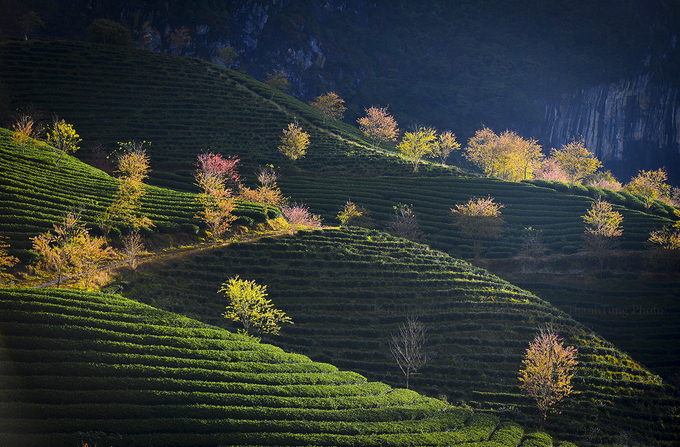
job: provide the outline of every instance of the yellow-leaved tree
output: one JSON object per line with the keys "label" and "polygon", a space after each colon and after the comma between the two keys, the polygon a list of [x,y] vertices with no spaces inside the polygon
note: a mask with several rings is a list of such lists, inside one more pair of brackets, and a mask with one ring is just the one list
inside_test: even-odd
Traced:
{"label": "yellow-leaved tree", "polygon": [[437,139],[436,130],[432,128],[419,126],[413,132],[406,132],[401,141],[397,147],[401,156],[408,159],[412,163],[414,172],[418,172],[418,167],[423,158],[434,155],[437,150]]}
{"label": "yellow-leaved tree", "polygon": [[450,131],[445,131],[439,135],[438,139],[436,143],[435,154],[439,156],[441,161],[442,165],[446,165],[446,161],[451,153],[451,152],[459,150],[461,147],[460,143],[456,141],[456,137],[454,133]]}
{"label": "yellow-leaved tree", "polygon": [[48,128],[46,136],[47,143],[60,151],[57,159],[55,162],[55,166],[58,164],[63,155],[75,153],[79,148],[78,144],[82,141],[71,124],[66,123],[62,118],[61,120],[55,115],[53,118],[53,122]]}
{"label": "yellow-leaved tree", "polygon": [[652,245],[654,257],[662,264],[666,266],[666,274],[670,275],[674,268],[680,260],[680,224],[679,220],[674,226],[666,225],[660,230],[652,231],[649,236],[648,240]]}
{"label": "yellow-leaved tree", "polygon": [[530,344],[525,355],[518,379],[522,382],[520,386],[523,391],[535,401],[541,415],[541,428],[549,412],[558,412],[554,407],[572,393],[571,380],[573,376],[572,371],[578,363],[576,359],[577,349],[572,346],[564,347],[562,339],[551,330],[542,328]]}
{"label": "yellow-leaved tree", "polygon": [[13,131],[15,132],[12,136],[12,140],[20,147],[23,153],[30,139],[38,139],[42,132],[42,128],[34,119],[31,114],[23,113],[18,118],[12,126]]}
{"label": "yellow-leaved tree", "polygon": [[127,228],[132,232],[137,232],[142,228],[151,228],[155,226],[148,217],[139,214],[142,206],[141,200],[146,193],[146,186],[143,182],[148,176],[150,160],[144,146],[147,142],[132,142],[118,143],[121,151],[116,157],[117,168],[116,173],[119,180],[118,190],[113,202],[98,218],[98,222],[105,237],[114,225],[120,225]]}
{"label": "yellow-leaved tree", "polygon": [[343,209],[336,216],[341,223],[341,226],[347,226],[351,220],[356,218],[362,216],[362,211],[350,200],[348,200],[345,205]]}
{"label": "yellow-leaved tree", "polygon": [[641,195],[644,199],[645,207],[648,211],[656,200],[661,200],[666,202],[670,200],[671,187],[666,182],[668,178],[665,168],[652,171],[641,170],[629,183],[624,186],[624,190],[631,193]]}
{"label": "yellow-leaved tree", "polygon": [[494,202],[494,198],[489,196],[486,198],[471,198],[464,204],[457,204],[451,211],[454,220],[454,224],[459,228],[462,233],[473,241],[473,250],[475,258],[480,258],[483,250],[480,240],[487,239],[498,239],[503,231],[502,226],[504,222],[500,210],[504,205]]}
{"label": "yellow-leaved tree", "polygon": [[554,149],[551,152],[551,156],[558,164],[560,168],[566,175],[569,181],[571,187],[576,183],[581,181],[597,171],[602,165],[595,155],[588,150],[581,141],[574,141],[566,145],[564,144],[560,150]]}
{"label": "yellow-leaved tree", "polygon": [[281,145],[277,147],[285,156],[294,161],[305,156],[306,155],[306,151],[310,144],[309,138],[309,134],[303,131],[301,127],[296,123],[290,123],[287,129],[284,129],[281,138]]}
{"label": "yellow-leaved tree", "polygon": [[10,245],[4,240],[8,238],[4,236],[0,236],[0,286],[3,286],[12,282],[12,278],[11,274],[6,273],[5,270],[12,267],[19,262],[19,259],[9,254],[9,252],[5,249],[10,248]]}
{"label": "yellow-leaved tree", "polygon": [[41,257],[33,269],[39,274],[57,274],[57,287],[60,286],[62,278],[66,276],[76,276],[78,287],[91,288],[95,284],[97,270],[107,261],[114,257],[115,253],[111,247],[106,246],[106,238],[90,236],[88,231],[80,220],[80,213],[69,212],[59,225],[54,224],[54,232],[47,232],[31,238],[33,242],[33,250]]}
{"label": "yellow-leaved tree", "polygon": [[371,139],[373,150],[384,141],[391,142],[396,142],[399,132],[397,124],[395,120],[388,112],[386,107],[371,107],[365,110],[366,116],[358,119],[357,121],[360,126],[360,130]]}
{"label": "yellow-leaved tree", "polygon": [[477,131],[469,141],[466,150],[465,158],[479,167],[488,177],[496,177],[510,181],[519,181],[533,178],[533,174],[540,166],[543,158],[542,149],[536,140],[523,138],[511,131],[506,131],[498,135],[487,127]]}
{"label": "yellow-leaved tree", "polygon": [[592,252],[599,259],[601,271],[604,267],[604,261],[611,250],[618,245],[618,240],[621,236],[623,232],[621,225],[623,218],[622,214],[614,210],[611,203],[598,198],[591,206],[586,215],[582,216],[585,226],[583,247],[584,251]]}
{"label": "yellow-leaved tree", "polygon": [[229,301],[223,316],[230,320],[240,322],[243,326],[243,330],[238,331],[247,336],[263,333],[278,335],[282,323],[293,323],[290,317],[286,316],[284,312],[274,308],[271,300],[267,299],[266,286],[257,284],[253,281],[242,280],[237,276],[223,283],[219,293],[224,293]]}
{"label": "yellow-leaved tree", "polygon": [[346,110],[344,103],[345,102],[336,92],[329,92],[316,98],[309,104],[314,108],[318,110],[323,116],[323,123],[326,123],[327,118],[331,118],[341,120]]}

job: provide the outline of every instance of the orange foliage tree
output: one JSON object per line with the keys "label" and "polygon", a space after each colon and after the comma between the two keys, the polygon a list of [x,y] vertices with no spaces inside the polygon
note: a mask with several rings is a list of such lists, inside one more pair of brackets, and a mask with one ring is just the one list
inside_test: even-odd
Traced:
{"label": "orange foliage tree", "polygon": [[371,139],[373,150],[383,141],[392,142],[396,142],[399,132],[397,124],[395,120],[388,112],[386,107],[382,108],[376,107],[365,108],[366,116],[358,119],[361,131]]}
{"label": "orange foliage tree", "polygon": [[521,389],[534,400],[541,414],[541,426],[550,411],[557,412],[554,406],[572,393],[571,381],[574,367],[579,363],[576,361],[577,349],[572,346],[564,347],[563,340],[551,330],[541,329],[526,351],[519,377]]}
{"label": "orange foliage tree", "polygon": [[169,37],[170,44],[170,48],[175,51],[179,54],[182,50],[190,46],[192,40],[189,29],[183,25],[182,27],[172,31]]}
{"label": "orange foliage tree", "polygon": [[30,114],[21,114],[12,126],[13,131],[15,132],[12,136],[12,140],[20,147],[23,152],[30,139],[38,139],[42,132],[42,128],[34,119]]}
{"label": "orange foliage tree", "polygon": [[268,206],[281,206],[286,200],[277,185],[278,175],[273,166],[267,166],[259,170],[257,179],[260,184],[257,189],[253,189],[246,187],[242,187],[240,193],[240,197],[244,200],[261,204],[264,208],[265,213]]}
{"label": "orange foliage tree", "polygon": [[278,70],[272,73],[267,73],[265,83],[272,88],[271,100],[273,97],[276,90],[284,91],[290,89],[290,83],[288,80],[286,73],[280,70]]}

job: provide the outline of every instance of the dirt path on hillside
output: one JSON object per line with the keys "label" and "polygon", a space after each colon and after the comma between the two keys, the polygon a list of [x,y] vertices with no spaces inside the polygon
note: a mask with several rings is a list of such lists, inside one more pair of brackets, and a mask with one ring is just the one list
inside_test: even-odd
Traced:
{"label": "dirt path on hillside", "polygon": [[[245,243],[255,242],[266,237],[280,237],[295,234],[297,230],[275,230],[263,234],[243,235],[236,237],[229,241],[214,245],[210,244],[203,244],[167,249],[152,253],[140,256],[137,262],[137,267],[152,262],[160,262],[197,254],[203,251],[227,246],[234,242]],[[28,287],[43,288],[53,286],[58,283],[63,284],[76,279],[82,275],[75,275],[52,280],[35,285],[28,285]],[[128,261],[119,261],[99,268],[97,272],[111,271],[112,274],[119,268],[128,265]]]}

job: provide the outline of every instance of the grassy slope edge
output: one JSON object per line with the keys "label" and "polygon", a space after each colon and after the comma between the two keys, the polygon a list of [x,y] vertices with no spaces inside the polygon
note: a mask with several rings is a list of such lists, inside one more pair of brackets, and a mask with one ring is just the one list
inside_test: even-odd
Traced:
{"label": "grassy slope edge", "polygon": [[35,445],[70,446],[85,442],[119,446],[313,445],[407,446],[412,445],[521,446],[552,445],[551,439],[527,434],[516,424],[500,423],[496,417],[449,406],[440,401],[375,382],[367,382],[364,377],[264,344],[117,296],[99,293],[53,289],[0,289],[0,329],[4,337],[0,354],[0,436],[3,446]]}

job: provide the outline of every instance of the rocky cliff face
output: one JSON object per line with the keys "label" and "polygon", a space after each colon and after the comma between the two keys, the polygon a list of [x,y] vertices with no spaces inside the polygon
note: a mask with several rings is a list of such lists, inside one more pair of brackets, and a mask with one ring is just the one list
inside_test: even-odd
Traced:
{"label": "rocky cliff face", "polygon": [[544,147],[558,147],[580,137],[588,147],[620,181],[626,182],[641,169],[650,170],[665,166],[674,185],[680,183],[680,89],[665,83],[654,83],[650,75],[642,75],[634,79],[580,89],[564,95],[557,99],[541,101],[545,115],[545,122],[534,132],[534,137],[540,140]]}

